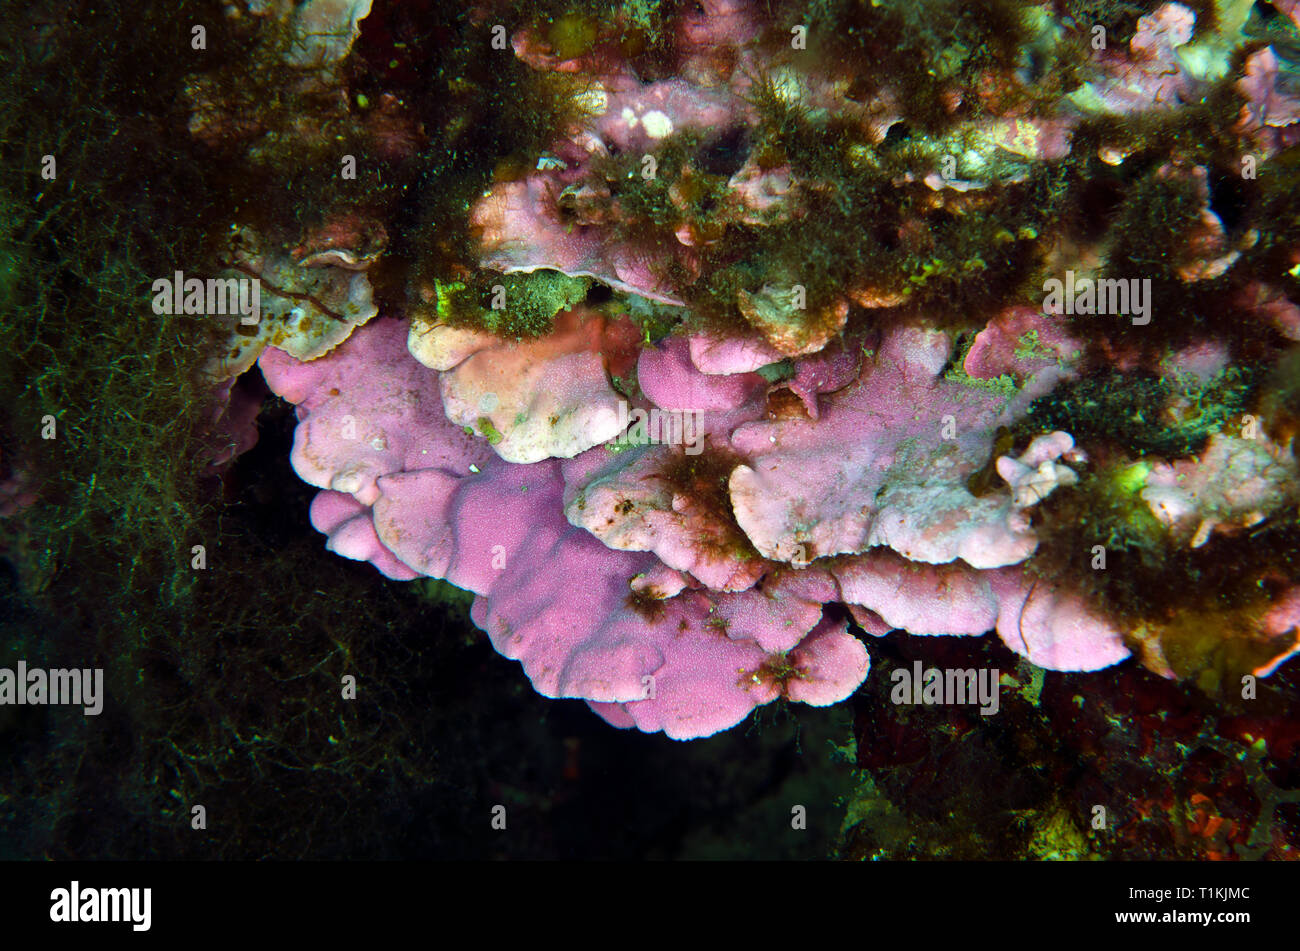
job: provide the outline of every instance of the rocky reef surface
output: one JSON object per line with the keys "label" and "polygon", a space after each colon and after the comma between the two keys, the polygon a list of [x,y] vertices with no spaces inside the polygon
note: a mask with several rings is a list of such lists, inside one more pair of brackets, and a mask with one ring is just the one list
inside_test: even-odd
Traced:
{"label": "rocky reef surface", "polygon": [[[15,588],[38,593],[77,560],[78,530],[167,533],[170,550],[119,539],[176,617],[240,577],[205,517],[266,520],[272,498],[308,517],[331,554],[299,552],[278,578],[287,604],[232,621],[254,635],[273,618],[316,616],[298,605],[343,558],[360,590],[393,591],[444,639],[452,617],[478,628],[544,698],[581,700],[613,727],[700,742],[793,703],[835,708],[846,810],[837,851],[851,857],[1294,857],[1297,846],[1294,656],[1300,652],[1300,164],[1300,3],[1214,0],[1180,3],[653,0],[478,4],[452,10],[425,0],[238,0],[186,8],[198,26],[174,31],[193,56],[157,75],[175,110],[120,127],[142,144],[165,128],[176,153],[157,161],[189,203],[169,211],[134,191],[126,214],[159,221],[118,286],[76,306],[133,308],[158,320],[162,332],[36,327],[14,317],[13,378],[43,382],[53,355],[87,374],[24,388],[0,425],[0,551],[15,567]],[[72,27],[42,9],[8,40],[39,73]],[[14,269],[54,256],[38,221],[14,214]],[[68,273],[56,270],[35,304],[5,277],[5,302],[71,308]],[[59,427],[78,445],[115,444],[124,450],[77,478]],[[94,389],[118,394],[117,437],[90,439]],[[127,666],[176,665],[178,697],[201,675],[151,644]],[[249,589],[288,528],[247,545]],[[191,472],[137,461],[175,443]],[[979,778],[964,799],[941,782],[956,769]],[[285,459],[313,495],[279,484]],[[95,200],[117,210],[126,176]],[[56,173],[46,201],[70,201]]]}

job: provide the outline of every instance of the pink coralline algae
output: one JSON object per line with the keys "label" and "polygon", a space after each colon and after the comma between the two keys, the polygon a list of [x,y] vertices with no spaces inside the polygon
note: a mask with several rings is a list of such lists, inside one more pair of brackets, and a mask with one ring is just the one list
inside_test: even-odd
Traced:
{"label": "pink coralline algae", "polygon": [[[1221,2],[1215,18],[1166,2],[1137,17],[1125,42],[1104,42],[1037,3],[1023,15],[1035,55],[955,81],[901,76],[855,77],[836,66],[824,31],[806,57],[800,32],[743,0],[705,0],[658,24],[672,40],[649,69],[637,10],[621,4],[608,20],[529,21],[493,47],[539,75],[572,80],[570,109],[526,155],[503,162],[461,204],[464,244],[425,233],[447,261],[416,273],[407,303],[372,303],[369,271],[385,254],[388,230],[363,210],[342,207],[282,250],[250,243],[234,262],[331,312],[341,298],[352,308],[301,341],[281,315],[235,356],[258,362],[271,390],[298,407],[292,466],[318,492],[309,516],[331,550],[399,580],[436,577],[473,593],[472,619],[544,696],[582,699],[610,723],[685,740],[725,730],[776,698],[827,706],[849,697],[867,678],[873,637],[996,637],[1011,653],[1043,669],[1091,672],[1131,658],[1166,677],[1196,677],[1211,648],[1187,646],[1187,606],[1136,603],[1106,556],[1142,572],[1167,561],[1179,584],[1214,571],[1191,558],[1266,533],[1243,594],[1218,575],[1205,594],[1247,659],[1233,671],[1268,675],[1295,652],[1300,584],[1291,551],[1300,477],[1292,447],[1297,401],[1285,348],[1300,336],[1294,289],[1300,250],[1244,213],[1220,158],[1169,123],[1213,93],[1237,143],[1269,161],[1300,118],[1290,39],[1233,54],[1259,26],[1245,3]],[[484,272],[494,293],[542,297],[557,273],[579,288],[532,325],[466,306]],[[328,86],[369,4],[332,4],[343,34],[317,50]],[[1055,222],[1035,209],[1092,175],[1103,214],[1063,205],[1077,220]],[[1034,59],[1052,48],[1079,68],[1079,83],[1046,92]],[[855,206],[863,253],[817,217]],[[909,81],[935,98],[919,117]]]}
{"label": "pink coralline algae", "polygon": [[585,698],[610,721],[685,739],[709,734],[736,724],[756,706],[782,695],[819,705],[838,701],[852,692],[867,674],[867,653],[841,622],[822,616],[820,601],[797,610],[794,603],[754,593],[744,602],[708,590],[684,589],[670,599],[662,588],[634,591],[636,580],[661,570],[652,555],[614,550],[564,519],[563,480],[558,461],[512,464],[497,457],[487,442],[470,436],[442,415],[437,373],[416,362],[406,350],[407,328],[394,320],[370,324],[328,356],[303,364],[274,349],[263,354],[261,367],[274,391],[298,404],[300,421],[292,458],[301,477],[325,490],[312,507],[313,522],[338,554],[369,560],[391,577],[436,576],[477,593],[472,615],[504,655],[519,660],[537,689],[547,696]]}
{"label": "pink coralline algae", "polygon": [[525,463],[560,457],[568,458],[618,435],[627,424],[620,425],[618,394],[610,387],[608,373],[618,365],[604,356],[634,349],[637,331],[627,322],[608,322],[602,316],[574,310],[563,314],[547,337],[530,341],[504,341],[487,333],[442,325],[412,328],[409,349],[424,364],[438,371],[444,408],[450,421],[485,432],[502,458],[511,462]]}
{"label": "pink coralline algae", "polygon": [[1181,50],[1193,37],[1196,17],[1189,7],[1176,3],[1165,3],[1153,12],[1140,18],[1127,53],[1112,53],[1103,59],[1107,75],[1087,90],[1101,108],[1111,112],[1128,112],[1175,105],[1190,98],[1197,87],[1195,78],[1183,63]]}
{"label": "pink coralline algae", "polygon": [[661,429],[678,436],[675,446],[666,441],[631,447],[602,459],[600,453],[566,466],[566,515],[572,523],[586,528],[612,548],[654,552],[667,566],[690,574],[707,587],[725,591],[749,589],[764,574],[764,567],[709,491],[707,470],[700,478],[691,474],[692,461],[707,448],[726,447],[729,432],[741,421],[761,415],[767,382],[755,374],[709,378],[690,366],[684,341],[677,340],[661,351],[647,350],[641,355],[638,377],[650,403],[647,420],[659,419]]}
{"label": "pink coralline algae", "polygon": [[1158,465],[1147,477],[1142,497],[1176,537],[1186,538],[1192,547],[1204,546],[1213,531],[1240,531],[1261,523],[1289,501],[1287,487],[1295,484],[1297,474],[1295,457],[1263,436],[1245,438],[1215,433],[1201,457]]}
{"label": "pink coralline algae", "polygon": [[[562,219],[559,205],[565,187],[540,174],[522,181],[502,183],[477,208],[471,223],[480,230],[485,246],[490,249],[482,263],[505,273],[553,269],[569,275],[595,278],[618,290],[633,293],[663,303],[678,304],[682,303],[633,251],[609,241],[599,223],[587,222],[576,228]],[[577,201],[582,192],[570,192]]]}
{"label": "pink coralline algae", "polygon": [[[1005,400],[972,388],[966,402],[934,378],[948,351],[943,334],[906,331],[887,342],[847,387],[843,357],[804,376],[805,398],[826,402],[818,424],[858,440],[857,465],[846,467],[840,442],[819,443],[761,420],[771,386],[758,374],[704,375],[691,362],[685,340],[642,351],[637,370],[646,410],[694,420],[701,472],[688,445],[664,443],[593,448],[566,461],[509,462],[489,441],[469,434],[443,413],[445,375],[411,358],[404,323],[384,319],[361,328],[331,354],[304,364],[273,348],[260,361],[271,388],[298,406],[299,424],[291,461],[302,478],[322,488],[310,515],[337,554],[371,562],[390,578],[442,577],[477,594],[472,615],[504,655],[519,660],[536,688],[547,696],[583,698],[613,723],[690,739],[733,726],[756,706],[781,696],[820,705],[843,699],[867,676],[867,653],[827,604],[845,603],[859,619],[928,634],[980,634],[995,628],[1009,647],[1043,666],[1092,670],[1128,656],[1116,631],[1073,599],[1007,570],[983,570],[1024,560],[1035,541],[1009,492],[985,501],[970,496],[963,484],[987,448]],[[791,498],[822,498],[819,509],[781,510],[775,483],[748,490],[753,473],[786,471],[807,484]],[[926,401],[961,415],[966,439],[944,439],[941,420],[916,411]],[[1070,448],[1059,434],[1029,456],[1058,457]],[[814,544],[851,556],[812,565]],[[865,506],[888,481],[891,489],[879,513]],[[782,525],[813,524],[805,543]],[[719,451],[756,465],[717,465]],[[839,499],[860,500],[852,520]],[[726,505],[729,471],[736,519]]]}
{"label": "pink coralline algae", "polygon": [[915,561],[943,564],[959,557],[975,567],[988,568],[1017,563],[1032,553],[1035,540],[1006,497],[975,498],[965,486],[970,476],[985,463],[995,429],[1015,419],[1022,401],[939,378],[952,346],[946,334],[908,327],[885,338],[856,384],[827,397],[817,420],[758,421],[741,427],[733,436],[733,445],[750,461],[730,474],[730,496],[739,523],[765,558],[794,563],[886,546]]}

